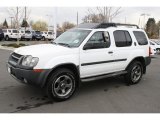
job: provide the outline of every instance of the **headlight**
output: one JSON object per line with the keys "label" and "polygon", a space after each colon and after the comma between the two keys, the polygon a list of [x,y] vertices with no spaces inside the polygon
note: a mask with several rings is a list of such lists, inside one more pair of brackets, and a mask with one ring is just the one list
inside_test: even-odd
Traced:
{"label": "headlight", "polygon": [[35,57],[30,56],[32,55],[28,55],[24,57],[22,61],[22,64],[23,66],[32,67],[36,66],[39,60],[39,58]]}

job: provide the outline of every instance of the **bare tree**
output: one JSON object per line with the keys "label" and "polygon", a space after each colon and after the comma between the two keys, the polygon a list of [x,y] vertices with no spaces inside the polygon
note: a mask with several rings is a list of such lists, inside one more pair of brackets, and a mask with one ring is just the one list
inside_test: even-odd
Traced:
{"label": "bare tree", "polygon": [[97,7],[93,9],[89,8],[86,13],[88,14],[82,19],[84,23],[85,22],[112,22],[113,19],[121,13],[121,7]]}
{"label": "bare tree", "polygon": [[25,7],[10,7],[6,9],[8,10],[7,11],[9,15],[9,17],[12,17],[13,19],[13,27],[15,28],[19,28],[20,24],[24,18],[25,19],[28,20],[31,12],[30,8],[28,11],[27,9],[26,16],[25,15]]}

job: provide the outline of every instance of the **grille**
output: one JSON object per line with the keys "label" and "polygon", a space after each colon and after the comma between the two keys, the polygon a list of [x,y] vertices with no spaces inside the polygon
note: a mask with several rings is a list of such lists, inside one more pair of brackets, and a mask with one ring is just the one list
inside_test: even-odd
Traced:
{"label": "grille", "polygon": [[16,66],[19,61],[19,60],[24,56],[16,53],[12,53],[9,59],[9,63],[14,66]]}

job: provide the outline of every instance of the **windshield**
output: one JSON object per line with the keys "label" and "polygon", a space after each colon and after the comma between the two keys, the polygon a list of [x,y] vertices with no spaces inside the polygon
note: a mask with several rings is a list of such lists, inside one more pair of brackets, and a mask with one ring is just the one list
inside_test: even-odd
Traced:
{"label": "windshield", "polygon": [[13,33],[18,33],[18,31],[17,30],[13,30]]}
{"label": "windshield", "polygon": [[35,31],[36,34],[41,34],[41,32],[39,31]]}
{"label": "windshield", "polygon": [[32,32],[28,31],[25,31],[25,33],[30,34]]}
{"label": "windshield", "polygon": [[91,31],[92,30],[84,30],[76,29],[72,29],[68,31],[67,31],[62,34],[57,38],[54,40],[54,43],[62,45],[65,45],[71,47],[78,47],[88,35]]}
{"label": "windshield", "polygon": [[52,35],[52,32],[48,32],[49,35]]}

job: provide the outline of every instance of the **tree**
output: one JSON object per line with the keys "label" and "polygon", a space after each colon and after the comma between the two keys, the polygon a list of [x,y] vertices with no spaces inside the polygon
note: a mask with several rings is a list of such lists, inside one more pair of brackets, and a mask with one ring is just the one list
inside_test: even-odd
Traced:
{"label": "tree", "polygon": [[32,27],[34,30],[45,31],[46,31],[48,26],[46,22],[44,21],[39,21],[41,20],[37,21],[34,23],[33,23]]}
{"label": "tree", "polygon": [[13,24],[14,29],[15,28],[19,28],[20,24],[20,22],[24,19],[27,21],[29,18],[29,16],[31,12],[31,10],[26,9],[28,10],[24,9],[27,7],[23,8],[25,7],[11,7],[7,8],[7,11],[10,17],[13,17],[13,22],[12,20]]}
{"label": "tree", "polygon": [[158,28],[156,24],[156,22],[154,18],[149,18],[146,25],[146,32],[148,36],[148,37],[153,39],[158,37],[158,30],[157,32]]}
{"label": "tree", "polygon": [[62,29],[64,33],[65,31],[74,27],[75,27],[75,24],[68,22],[64,22],[62,25],[61,29]]}
{"label": "tree", "polygon": [[29,24],[28,23],[24,18],[21,25],[21,27],[29,27]]}
{"label": "tree", "polygon": [[6,18],[3,24],[3,28],[8,28],[8,24],[6,20]]}
{"label": "tree", "polygon": [[121,10],[120,12],[121,7],[96,7],[96,9],[88,9],[87,15],[81,20],[84,22],[112,22],[113,19],[120,14]]}

